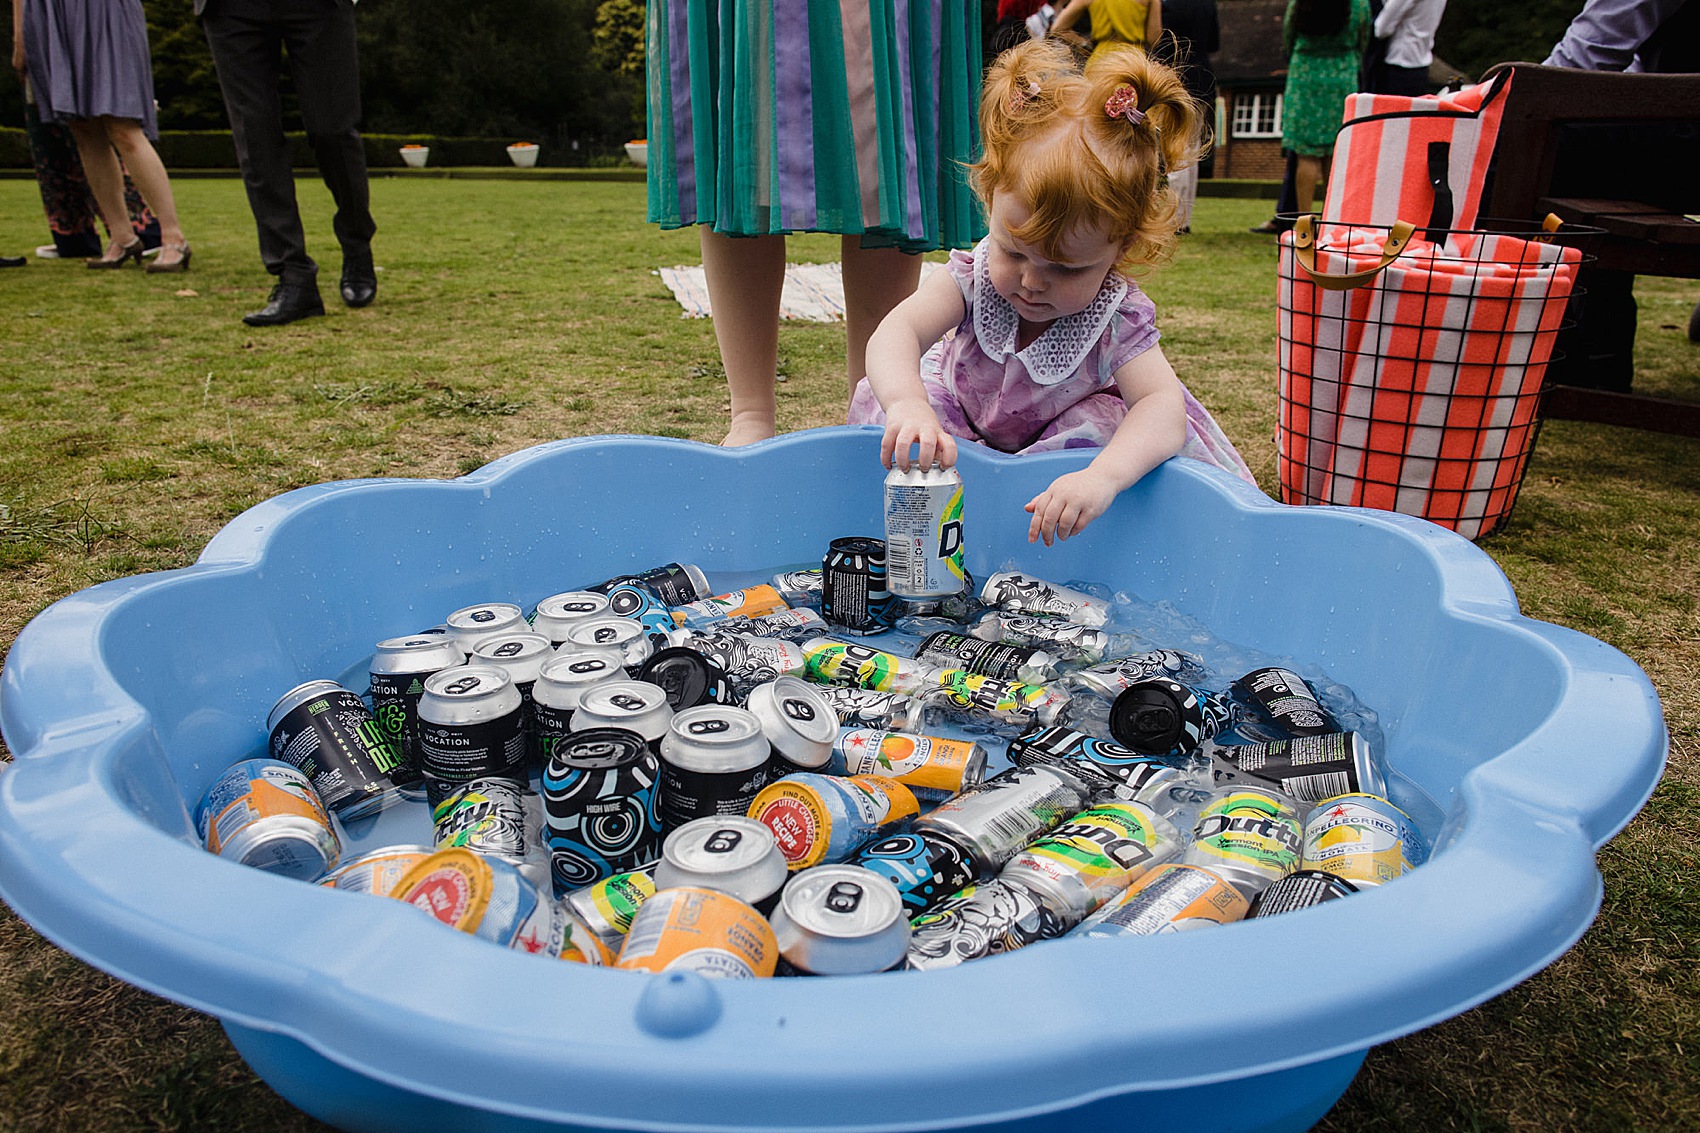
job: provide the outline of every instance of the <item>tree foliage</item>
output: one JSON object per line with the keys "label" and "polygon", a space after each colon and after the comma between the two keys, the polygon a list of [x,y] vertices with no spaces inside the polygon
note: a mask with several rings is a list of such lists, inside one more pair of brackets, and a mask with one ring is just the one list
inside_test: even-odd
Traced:
{"label": "tree foliage", "polygon": [[1435,52],[1449,63],[1473,77],[1499,62],[1543,62],[1574,16],[1582,7],[1582,0],[1523,0],[1515,5],[1470,3],[1465,0],[1454,0],[1448,6],[1436,35]]}

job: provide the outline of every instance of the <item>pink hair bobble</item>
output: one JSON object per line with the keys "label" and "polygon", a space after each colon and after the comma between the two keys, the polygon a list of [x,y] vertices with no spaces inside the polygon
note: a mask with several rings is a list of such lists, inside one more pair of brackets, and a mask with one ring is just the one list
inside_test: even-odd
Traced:
{"label": "pink hair bobble", "polygon": [[1130,84],[1124,83],[1117,86],[1105,104],[1106,115],[1113,118],[1118,117],[1125,118],[1130,124],[1137,125],[1144,121],[1146,113],[1138,108],[1138,91]]}
{"label": "pink hair bobble", "polygon": [[1041,88],[1037,80],[1029,79],[1026,83],[1011,91],[1007,100],[1007,111],[1011,114],[1019,114],[1030,98],[1037,98],[1041,92]]}

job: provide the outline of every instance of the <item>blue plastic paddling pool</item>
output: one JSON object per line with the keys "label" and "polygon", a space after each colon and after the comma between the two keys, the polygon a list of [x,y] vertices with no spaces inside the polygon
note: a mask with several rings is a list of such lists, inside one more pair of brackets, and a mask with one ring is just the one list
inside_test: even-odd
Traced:
{"label": "blue plastic paddling pool", "polygon": [[[1200,932],[1121,940],[1059,940],[945,971],[844,978],[705,982],[551,963],[444,930],[408,906],[268,875],[204,853],[190,822],[194,802],[227,764],[262,750],[266,711],[280,693],[309,678],[361,675],[376,640],[419,630],[464,604],[510,597],[521,602],[676,558],[727,575],[818,558],[832,538],[881,530],[877,429],[810,431],[738,451],[654,438],[601,437],[539,445],[455,481],[361,480],[295,490],[245,512],[213,539],[195,567],[106,583],[62,600],[25,627],[0,674],[0,724],[16,762],[0,776],[0,896],[54,943],[128,982],[217,1016],[254,1070],[295,1105],[346,1130],[851,1130],[996,1129],[1301,1130],[1315,1122],[1345,1090],[1370,1046],[1453,1016],[1534,974],[1570,948],[1594,918],[1602,895],[1594,855],[1643,805],[1662,771],[1668,741],[1655,691],[1633,662],[1593,638],[1521,616],[1508,583],[1484,552],[1439,527],[1387,512],[1278,506],[1233,478],[1192,462],[1173,460],[1121,497],[1084,535],[1052,549],[1027,545],[1024,502],[1089,453],[1011,459],[963,446],[969,568],[981,578],[1007,564],[1051,580],[1088,579],[1177,607],[1225,639],[1318,665],[1379,713],[1390,771],[1434,801],[1431,862],[1393,883],[1307,911]],[[394,841],[379,818],[352,850]]]}

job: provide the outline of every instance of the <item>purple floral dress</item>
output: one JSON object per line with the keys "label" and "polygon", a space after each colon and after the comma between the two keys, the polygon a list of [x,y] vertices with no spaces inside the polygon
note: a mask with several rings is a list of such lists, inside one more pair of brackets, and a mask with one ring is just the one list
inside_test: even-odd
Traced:
{"label": "purple floral dress", "polygon": [[[952,252],[946,268],[963,293],[966,309],[963,321],[922,357],[920,377],[944,431],[1011,454],[1105,445],[1128,412],[1113,378],[1118,368],[1158,343],[1154,304],[1135,284],[1112,272],[1091,305],[1079,313],[1057,320],[1024,349],[1016,350],[1020,319],[1011,305],[993,288],[987,273],[987,240],[969,252]],[[1221,467],[1255,484],[1249,469],[1207,410],[1183,386],[1188,424],[1187,438],[1181,454]],[[857,386],[848,415],[849,424],[884,423],[884,413],[865,377]]]}

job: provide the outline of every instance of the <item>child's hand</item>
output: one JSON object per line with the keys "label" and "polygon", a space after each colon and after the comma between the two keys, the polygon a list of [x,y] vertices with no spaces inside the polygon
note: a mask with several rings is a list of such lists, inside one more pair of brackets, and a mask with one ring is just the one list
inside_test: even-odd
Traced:
{"label": "child's hand", "polygon": [[1025,510],[1033,515],[1029,530],[1029,543],[1042,539],[1047,546],[1053,545],[1054,539],[1066,539],[1079,532],[1111,506],[1120,489],[1115,480],[1089,467],[1060,476],[1041,494],[1025,505]]}
{"label": "child's hand", "polygon": [[881,444],[881,462],[888,469],[895,463],[906,472],[911,468],[911,448],[919,444],[919,454],[914,466],[924,470],[931,467],[935,461],[943,468],[952,468],[956,459],[955,439],[941,428],[937,415],[929,403],[923,398],[897,401],[886,407],[886,427]]}

